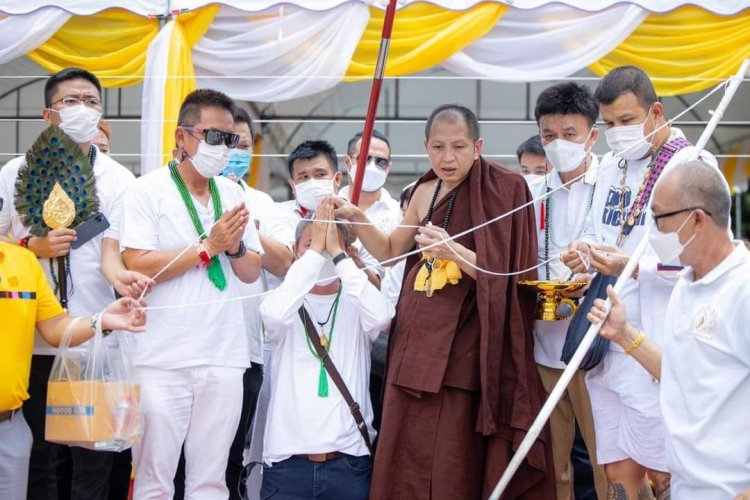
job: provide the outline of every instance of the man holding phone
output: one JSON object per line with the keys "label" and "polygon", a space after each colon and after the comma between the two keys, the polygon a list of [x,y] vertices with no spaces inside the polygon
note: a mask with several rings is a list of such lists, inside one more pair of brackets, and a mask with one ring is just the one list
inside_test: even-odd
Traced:
{"label": "man holding phone", "polygon": [[[126,270],[122,260],[118,238],[118,227],[122,195],[135,180],[133,174],[91,144],[97,132],[102,110],[101,85],[93,74],[79,68],[67,68],[51,76],[45,84],[43,118],[47,124],[59,127],[80,146],[82,154],[87,155],[92,164],[100,213],[84,223],[80,233],[71,228],[50,230],[46,237],[32,236],[15,206],[16,180],[26,161],[24,156],[13,159],[0,170],[0,199],[4,200],[0,209],[0,235],[12,232],[19,245],[27,248],[37,256],[49,282],[54,290],[56,281],[52,271],[54,258],[69,255],[68,308],[72,315],[81,315],[104,308],[115,299],[113,287],[123,296],[137,297],[152,282],[146,275]],[[57,446],[44,441],[45,411],[47,383],[56,350],[37,334],[35,339],[29,383],[30,398],[24,403],[24,412],[33,436],[29,475],[28,499],[48,498],[50,489],[56,489],[55,459]],[[108,499],[109,475],[114,454],[73,447],[71,451],[73,462],[71,498]]]}

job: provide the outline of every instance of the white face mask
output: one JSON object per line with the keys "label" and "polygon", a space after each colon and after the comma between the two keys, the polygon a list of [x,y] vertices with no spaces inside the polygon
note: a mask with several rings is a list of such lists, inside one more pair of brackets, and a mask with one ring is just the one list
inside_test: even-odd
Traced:
{"label": "white face mask", "polygon": [[680,242],[679,233],[690,219],[688,216],[677,230],[673,232],[663,233],[654,227],[655,230],[649,233],[649,242],[659,258],[662,264],[673,265],[681,264],[680,257],[686,247],[692,242],[696,235],[694,234],[683,244]]}
{"label": "white face mask", "polygon": [[314,211],[320,202],[326,197],[334,194],[333,179],[311,179],[299,184],[295,184],[295,197],[298,204],[307,210]]}
{"label": "white face mask", "polygon": [[556,139],[544,146],[545,154],[547,159],[556,170],[561,173],[567,173],[573,171],[581,165],[590,151],[590,149],[587,150],[585,146],[593,131],[593,126],[586,138],[582,143],[578,143],[562,139]]}
{"label": "white face mask", "polygon": [[[373,160],[366,165],[366,168],[362,183],[362,190],[366,192],[375,192],[380,190],[385,183],[387,176],[387,172],[379,168]],[[352,186],[357,174],[357,165],[353,165],[350,173]]]}
{"label": "white face mask", "polygon": [[80,105],[70,106],[59,110],[49,110],[59,113],[61,121],[60,128],[77,143],[82,144],[88,143],[95,137],[98,132],[98,127],[102,114],[100,110],[81,104]]}
{"label": "white face mask", "polygon": [[197,153],[193,157],[185,153],[190,160],[197,172],[202,176],[208,179],[221,174],[229,158],[230,152],[228,147],[224,144],[214,145],[210,145],[200,140]]}
{"label": "white face mask", "polygon": [[315,285],[322,286],[326,286],[331,284],[338,279],[338,275],[334,264],[331,257],[325,250],[322,255],[326,260],[324,264],[319,273],[318,280]]}
{"label": "white face mask", "polygon": [[614,127],[605,130],[605,135],[609,148],[619,156],[627,160],[634,161],[645,157],[653,146],[648,138],[647,140],[644,130],[645,124],[651,112],[650,107],[647,116],[643,123],[635,125]]}

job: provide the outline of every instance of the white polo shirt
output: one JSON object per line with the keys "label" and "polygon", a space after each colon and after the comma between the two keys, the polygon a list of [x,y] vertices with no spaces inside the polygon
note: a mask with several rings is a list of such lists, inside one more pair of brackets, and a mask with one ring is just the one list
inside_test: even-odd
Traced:
{"label": "white polo shirt", "polygon": [[[109,221],[110,227],[77,249],[71,249],[69,256],[70,270],[70,279],[68,285],[68,309],[71,314],[77,316],[89,315],[103,309],[115,299],[113,288],[105,278],[101,269],[102,252],[101,247],[103,238],[118,240],[124,192],[135,183],[135,177],[128,169],[97,149],[94,165],[94,174],[97,194],[101,211]],[[14,205],[15,183],[20,167],[25,164],[25,157],[17,157],[6,164],[0,171],[0,197],[3,201],[0,211],[0,234],[5,235],[12,231],[15,240],[28,236],[29,230],[24,225]],[[48,344],[36,331],[33,353],[39,355],[56,355],[57,349]],[[51,272],[52,267],[56,276],[58,272],[56,259],[38,258],[47,279],[54,290],[54,282]]]}
{"label": "white polo shirt", "polygon": [[[335,295],[314,295],[309,293],[325,261],[324,256],[309,250],[291,266],[284,282],[278,289],[264,297],[260,309],[266,332],[266,339],[271,348],[271,393],[264,439],[263,460],[267,465],[284,460],[293,455],[338,452],[359,456],[369,455],[368,449],[344,400],[333,381],[328,376],[328,397],[318,397],[320,362],[311,352],[303,325],[298,313],[299,308],[305,303],[314,321],[326,318],[335,299]],[[330,355],[355,401],[359,404],[372,440],[376,434],[371,425],[373,416],[369,392],[371,344],[389,323],[395,311],[387,300],[369,281],[364,273],[348,257],[337,264],[336,269],[343,286],[332,334],[329,329]]]}
{"label": "white polo shirt", "polygon": [[750,253],[740,241],[732,253],[700,280],[693,281],[692,269],[688,268],[682,273],[669,302],[662,348],[661,389],[661,407],[667,432],[667,459],[672,478],[672,495],[677,499],[714,500],[731,499],[743,489],[750,488],[750,339]]}
{"label": "white polo shirt", "polygon": [[[234,274],[228,257],[222,253],[218,256],[227,284],[225,290],[220,290],[209,280],[206,268],[201,264],[177,277],[158,283],[148,297],[149,306],[158,308],[149,311],[146,331],[137,336],[136,365],[167,369],[173,369],[207,365],[246,368],[250,366],[250,355],[242,301],[225,301],[243,294],[240,280]],[[123,247],[142,250],[176,252],[194,244],[198,235],[179,192],[171,177],[168,168],[161,168],[140,177],[126,195],[120,242]],[[238,185],[223,177],[215,177],[223,209],[227,211],[246,200],[245,194]],[[214,212],[211,200],[205,207],[193,197],[193,203],[207,235],[214,224]],[[244,241],[248,251],[262,252],[255,225],[247,224]],[[172,309],[158,309],[159,306],[200,303],[211,302],[210,304]],[[187,252],[195,252],[195,248],[189,248]]]}
{"label": "white polo shirt", "polygon": [[[541,198],[547,191],[548,186],[552,191],[564,185],[556,168],[545,176],[536,176],[527,179],[532,197],[536,200],[534,205],[537,223],[538,251],[538,263],[544,262],[546,254],[550,258],[558,256],[567,249],[571,242],[581,237],[591,208],[599,158],[592,154],[590,164],[584,177],[568,187],[564,187],[552,193],[543,204]],[[570,320],[544,321],[536,319],[534,331],[534,352],[536,362],[550,368],[563,369],[567,366],[560,360]],[[546,265],[538,268],[538,280],[570,278],[570,269],[557,259],[549,263],[549,279],[546,274]],[[545,237],[544,221],[548,210],[550,218],[548,222],[549,238]]]}

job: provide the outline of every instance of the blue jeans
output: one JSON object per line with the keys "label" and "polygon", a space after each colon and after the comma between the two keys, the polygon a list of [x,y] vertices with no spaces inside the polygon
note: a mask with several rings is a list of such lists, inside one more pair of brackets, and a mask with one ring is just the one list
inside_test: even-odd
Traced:
{"label": "blue jeans", "polygon": [[293,457],[270,466],[263,465],[263,478],[260,496],[261,500],[300,500],[304,499],[325,500],[368,500],[372,469],[372,460],[370,456],[357,457],[345,455],[336,459],[320,463],[312,462],[304,458]]}

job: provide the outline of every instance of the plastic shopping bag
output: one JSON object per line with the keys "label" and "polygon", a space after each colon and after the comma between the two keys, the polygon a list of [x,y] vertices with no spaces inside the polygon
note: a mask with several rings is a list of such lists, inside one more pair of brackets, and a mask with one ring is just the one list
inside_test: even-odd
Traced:
{"label": "plastic shopping bag", "polygon": [[45,440],[52,442],[105,451],[121,451],[130,447],[139,439],[141,430],[140,391],[137,383],[132,354],[132,340],[127,333],[115,332],[104,339],[102,332],[100,316],[95,329],[95,335],[83,350],[70,350],[69,345],[73,322],[64,335],[50,374],[47,399]]}

